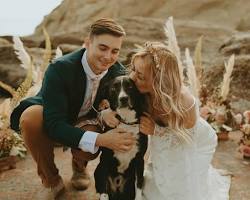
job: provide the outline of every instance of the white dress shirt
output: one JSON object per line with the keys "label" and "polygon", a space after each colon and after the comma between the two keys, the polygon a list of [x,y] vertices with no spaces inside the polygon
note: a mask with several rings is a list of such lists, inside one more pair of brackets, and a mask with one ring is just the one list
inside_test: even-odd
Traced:
{"label": "white dress shirt", "polygon": [[[100,81],[105,75],[108,71],[108,70],[105,71],[100,74],[96,75],[92,70],[89,65],[87,61],[87,49],[83,54],[81,62],[85,71],[87,80],[86,81],[86,88],[84,100],[79,113],[78,116],[79,117],[86,115],[91,109],[94,102],[99,85]],[[99,133],[91,131],[86,131],[82,137],[79,143],[78,147],[84,151],[93,153],[93,154],[97,152],[99,148],[95,145],[96,141],[96,139]]]}

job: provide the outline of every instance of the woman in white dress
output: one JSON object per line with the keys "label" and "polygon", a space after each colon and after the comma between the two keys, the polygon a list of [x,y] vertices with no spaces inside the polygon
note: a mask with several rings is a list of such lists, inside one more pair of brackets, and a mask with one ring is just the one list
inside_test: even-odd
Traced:
{"label": "woman in white dress", "polygon": [[132,61],[132,70],[131,77],[140,91],[146,95],[148,112],[141,118],[140,127],[140,131],[145,134],[150,135],[150,161],[146,169],[145,178],[145,185],[143,191],[143,199],[148,200],[229,200],[230,177],[222,177],[210,164],[217,145],[217,137],[215,132],[208,123],[199,116],[198,103],[182,82],[177,60],[174,54],[169,51],[163,44],[155,43],[146,43],[145,47],[133,56]]}

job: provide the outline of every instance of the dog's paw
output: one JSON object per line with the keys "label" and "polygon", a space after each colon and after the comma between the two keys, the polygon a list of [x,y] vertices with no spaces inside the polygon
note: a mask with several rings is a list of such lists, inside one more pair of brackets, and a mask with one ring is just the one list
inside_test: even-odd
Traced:
{"label": "dog's paw", "polygon": [[109,198],[108,194],[102,193],[100,196],[100,200],[109,200]]}
{"label": "dog's paw", "polygon": [[142,190],[137,188],[136,191],[136,195],[135,200],[142,200]]}

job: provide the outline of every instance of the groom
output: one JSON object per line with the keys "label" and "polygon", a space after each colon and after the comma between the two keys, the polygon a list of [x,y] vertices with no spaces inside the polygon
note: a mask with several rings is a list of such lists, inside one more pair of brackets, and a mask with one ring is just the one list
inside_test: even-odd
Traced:
{"label": "groom", "polygon": [[98,126],[88,125],[82,127],[76,125],[88,119],[96,118],[97,114],[96,109],[104,96],[102,86],[111,79],[125,73],[124,67],[117,61],[123,38],[125,34],[123,27],[111,19],[104,18],[98,20],[91,25],[89,36],[85,41],[85,48],[66,55],[56,60],[49,65],[44,77],[42,88],[36,96],[23,100],[14,110],[11,116],[11,128],[17,131],[21,131],[26,147],[30,150],[31,154],[37,165],[37,172],[41,179],[44,186],[51,189],[52,194],[56,197],[63,191],[64,187],[62,179],[54,162],[54,153],[53,153],[55,142],[71,147],[73,175],[71,181],[74,188],[82,190],[86,189],[90,183],[90,179],[86,170],[87,162],[97,157],[99,147],[104,147],[119,151],[129,150],[135,142],[131,134],[124,132],[120,129],[114,129],[103,134],[99,134]]}

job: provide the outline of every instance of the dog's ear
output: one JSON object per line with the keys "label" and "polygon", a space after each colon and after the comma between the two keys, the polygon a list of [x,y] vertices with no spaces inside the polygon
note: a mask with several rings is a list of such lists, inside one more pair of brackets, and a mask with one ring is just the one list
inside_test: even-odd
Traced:
{"label": "dog's ear", "polygon": [[97,93],[97,96],[94,103],[94,107],[98,110],[100,103],[101,105],[102,100],[106,99],[109,100],[107,99],[108,95],[108,86],[110,81],[102,81],[102,82],[99,87],[98,90],[99,93]]}
{"label": "dog's ear", "polygon": [[146,111],[146,104],[145,95],[141,94],[137,88],[136,87],[135,98],[135,104],[136,112],[138,116],[136,117],[140,117],[143,113],[144,112]]}
{"label": "dog's ear", "polygon": [[104,83],[102,86],[103,99],[108,99],[109,101],[109,90],[111,83],[112,85],[113,80],[114,79],[110,80]]}

